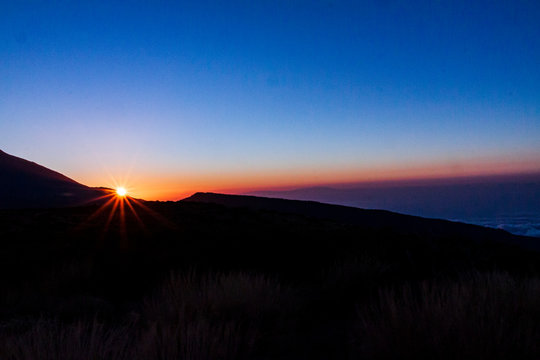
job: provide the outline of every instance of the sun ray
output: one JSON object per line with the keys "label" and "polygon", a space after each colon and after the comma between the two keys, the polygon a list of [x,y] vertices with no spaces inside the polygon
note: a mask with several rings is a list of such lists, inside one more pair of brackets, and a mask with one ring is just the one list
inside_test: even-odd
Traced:
{"label": "sun ray", "polygon": [[119,198],[117,197],[116,196],[114,203],[107,220],[103,231],[105,233],[107,232],[111,222],[116,212],[119,202]]}
{"label": "sun ray", "polygon": [[134,198],[128,195],[130,188],[126,186],[124,181],[119,183],[114,177],[111,176],[111,183],[115,186],[111,188],[102,188],[103,195],[95,197],[92,201],[100,203],[99,207],[76,228],[79,229],[88,226],[92,220],[103,214],[103,225],[99,239],[99,245],[103,247],[104,241],[109,238],[108,234],[114,229],[118,230],[119,241],[116,245],[124,249],[128,246],[128,228],[129,225],[134,223],[128,219],[134,219],[135,221],[145,234],[148,234],[148,228],[142,219],[146,218],[142,214],[149,214],[152,218],[156,219],[162,224],[170,228],[177,228],[174,224],[157,212],[149,207],[142,201]]}
{"label": "sun ray", "polygon": [[93,198],[87,202],[92,202],[100,200],[106,198],[114,196],[113,191],[112,193],[112,189],[111,192],[108,193],[104,195]]}
{"label": "sun ray", "polygon": [[121,240],[120,247],[123,248],[127,247],[127,234],[126,225],[125,212],[125,208],[124,204],[125,202],[125,198],[120,196],[119,201],[119,205],[120,211],[119,209],[120,227],[120,236]]}
{"label": "sun ray", "polygon": [[77,227],[76,229],[79,230],[89,223],[89,222],[95,218],[100,214],[107,209],[107,207],[116,199],[111,195],[107,195],[109,196],[104,196],[103,198],[110,196],[112,197],[109,200],[104,203]]}
{"label": "sun ray", "polygon": [[144,204],[139,200],[132,198],[132,200],[136,205],[140,207],[154,218],[160,222],[164,225],[170,228],[176,228],[176,225],[155,211]]}
{"label": "sun ray", "polygon": [[145,225],[140,217],[137,213],[132,204],[131,203],[130,199],[127,197],[126,198],[126,203],[128,206],[131,212],[134,216],[136,218],[137,222],[141,228],[145,233],[147,233],[147,229]]}
{"label": "sun ray", "polygon": [[95,197],[85,202],[87,203],[91,203],[107,198],[112,197],[116,194],[115,193],[113,189],[100,189],[103,193],[104,191],[104,195],[98,196]]}

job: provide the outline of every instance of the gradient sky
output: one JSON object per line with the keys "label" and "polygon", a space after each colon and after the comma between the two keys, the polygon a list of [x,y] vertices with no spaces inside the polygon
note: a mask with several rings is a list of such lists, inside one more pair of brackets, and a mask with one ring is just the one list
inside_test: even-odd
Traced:
{"label": "gradient sky", "polygon": [[0,149],[47,166],[90,186],[112,186],[114,181],[128,185],[134,195],[150,199],[177,199],[192,192],[223,189],[242,190],[370,180],[540,171],[540,1],[388,1],[360,2],[330,1],[243,1],[197,2],[149,1],[140,2],[24,1],[3,1],[0,6]]}

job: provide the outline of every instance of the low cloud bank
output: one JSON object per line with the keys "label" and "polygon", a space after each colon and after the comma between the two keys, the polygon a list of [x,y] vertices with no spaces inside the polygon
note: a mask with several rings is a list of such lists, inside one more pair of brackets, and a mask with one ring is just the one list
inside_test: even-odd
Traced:
{"label": "low cloud bank", "polygon": [[460,221],[471,223],[488,227],[500,229],[507,231],[514,234],[535,237],[540,237],[540,215],[536,216],[526,217],[521,216],[510,217],[495,219],[485,219],[481,220],[473,219],[469,220],[465,219],[461,219]]}
{"label": "low cloud bank", "polygon": [[517,225],[511,224],[500,224],[496,227],[502,229],[514,234],[530,236],[535,237],[540,237],[540,222],[535,224],[521,224]]}

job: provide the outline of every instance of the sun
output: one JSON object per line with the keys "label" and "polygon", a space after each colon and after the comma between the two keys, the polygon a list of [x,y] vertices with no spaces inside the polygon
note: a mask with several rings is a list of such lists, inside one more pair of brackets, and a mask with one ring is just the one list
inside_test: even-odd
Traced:
{"label": "sun", "polygon": [[117,195],[122,197],[126,196],[127,192],[127,190],[123,187],[117,187],[116,189],[116,193]]}

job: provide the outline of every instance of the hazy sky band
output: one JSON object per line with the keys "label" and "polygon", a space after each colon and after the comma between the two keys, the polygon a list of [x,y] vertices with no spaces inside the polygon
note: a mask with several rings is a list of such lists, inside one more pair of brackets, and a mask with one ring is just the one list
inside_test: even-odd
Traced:
{"label": "hazy sky band", "polygon": [[418,176],[440,173],[459,175],[480,168],[489,173],[540,170],[540,6],[538,2],[394,2],[273,1],[211,2],[117,2],[20,2],[0,4],[0,142],[3,150],[44,164],[90,185],[108,185],[109,177],[130,177],[143,196],[153,197],[170,188],[167,196],[186,191],[238,186],[258,185],[263,186],[312,181],[348,180],[357,175],[359,180],[386,173],[411,177],[418,168]]}

